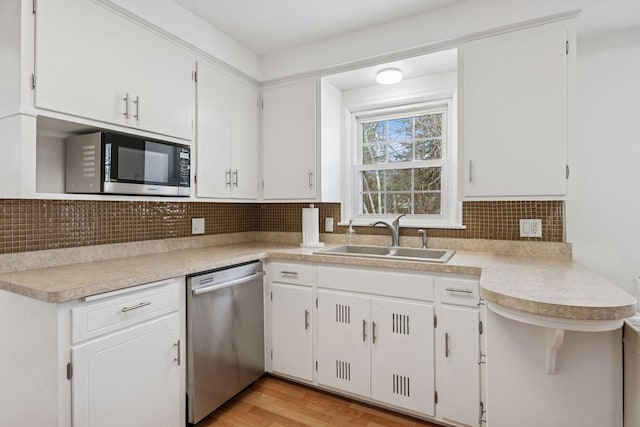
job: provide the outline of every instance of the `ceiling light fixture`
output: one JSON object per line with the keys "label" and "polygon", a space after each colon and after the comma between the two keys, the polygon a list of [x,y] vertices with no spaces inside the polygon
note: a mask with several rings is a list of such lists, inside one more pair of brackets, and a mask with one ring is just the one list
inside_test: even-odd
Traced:
{"label": "ceiling light fixture", "polygon": [[376,83],[384,85],[389,85],[398,83],[403,80],[403,76],[402,71],[396,68],[387,68],[381,70],[377,72],[376,77]]}

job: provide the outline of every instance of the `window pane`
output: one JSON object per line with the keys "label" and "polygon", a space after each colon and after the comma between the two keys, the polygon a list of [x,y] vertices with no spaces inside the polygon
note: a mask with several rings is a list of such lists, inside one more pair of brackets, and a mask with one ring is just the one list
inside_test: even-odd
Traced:
{"label": "window pane", "polygon": [[431,168],[423,168],[415,169],[415,184],[414,191],[437,191],[441,190],[441,167],[433,167]]}
{"label": "window pane", "polygon": [[363,171],[363,183],[362,187],[363,191],[367,192],[376,191],[384,191],[384,171]]}
{"label": "window pane", "polygon": [[410,192],[412,189],[412,169],[396,169],[392,170],[386,170],[386,191],[405,191]]}
{"label": "window pane", "polygon": [[442,112],[437,114],[432,114],[421,116],[416,117],[416,125],[415,134],[416,138],[421,138],[440,137],[442,134]]}
{"label": "window pane", "polygon": [[403,214],[401,213],[411,214],[411,193],[386,193],[386,212],[384,213],[391,214]]}
{"label": "window pane", "polygon": [[362,195],[363,214],[384,214],[383,205],[383,198],[381,193],[364,192]]}
{"label": "window pane", "polygon": [[420,140],[416,141],[416,145],[415,149],[416,155],[416,160],[423,160],[442,159],[442,142],[440,138],[433,138],[435,139],[424,140]]}
{"label": "window pane", "polygon": [[414,195],[414,214],[441,214],[441,193],[424,193],[416,192]]}
{"label": "window pane", "polygon": [[394,143],[389,143],[388,148],[388,162],[398,162],[413,161],[413,145],[411,142],[407,143],[396,142]]}
{"label": "window pane", "polygon": [[410,141],[413,136],[413,118],[409,117],[410,118],[403,118],[390,120],[388,121],[389,135],[389,141]]}
{"label": "window pane", "polygon": [[386,121],[379,122],[375,122],[363,123],[363,142],[366,143],[382,141],[386,141]]}
{"label": "window pane", "polygon": [[373,144],[371,145],[363,145],[362,152],[363,164],[371,164],[386,163],[386,144]]}

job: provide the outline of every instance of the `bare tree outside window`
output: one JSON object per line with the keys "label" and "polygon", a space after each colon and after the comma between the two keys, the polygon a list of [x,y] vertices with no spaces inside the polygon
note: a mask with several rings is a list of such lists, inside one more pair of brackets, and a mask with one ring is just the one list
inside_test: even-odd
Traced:
{"label": "bare tree outside window", "polygon": [[442,213],[442,169],[443,147],[443,128],[446,117],[444,110],[417,115],[360,123],[361,135],[360,198],[361,214],[372,215],[396,214],[425,215],[437,215]]}

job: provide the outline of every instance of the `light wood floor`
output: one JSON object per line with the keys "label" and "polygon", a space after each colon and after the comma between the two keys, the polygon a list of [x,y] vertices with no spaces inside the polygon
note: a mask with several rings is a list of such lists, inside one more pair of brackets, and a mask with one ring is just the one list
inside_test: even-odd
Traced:
{"label": "light wood floor", "polygon": [[436,425],[394,413],[293,383],[269,376],[265,376],[219,409],[196,425],[196,427],[225,426],[364,426],[372,427],[385,426],[411,427],[416,426],[438,427]]}

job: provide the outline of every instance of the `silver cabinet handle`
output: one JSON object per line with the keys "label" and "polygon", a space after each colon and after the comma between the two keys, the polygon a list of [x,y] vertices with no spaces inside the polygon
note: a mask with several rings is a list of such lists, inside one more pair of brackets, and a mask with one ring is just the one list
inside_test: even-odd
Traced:
{"label": "silver cabinet handle", "polygon": [[309,179],[309,188],[312,188],[313,186],[313,173],[310,169],[308,173]]}
{"label": "silver cabinet handle", "polygon": [[305,308],[305,330],[308,330],[310,324],[309,323],[309,310],[306,310]]}
{"label": "silver cabinet handle", "polygon": [[449,352],[449,337],[448,333],[445,333],[445,358],[448,358]]}
{"label": "silver cabinet handle", "polygon": [[138,120],[139,122],[140,116],[139,107],[140,103],[139,96],[136,96],[136,97],[135,101],[133,101],[136,106],[136,113],[134,116],[137,122]]}
{"label": "silver cabinet handle", "polygon": [[125,97],[123,99],[125,103],[125,111],[123,114],[128,120],[129,116],[129,93],[126,93]]}
{"label": "silver cabinet handle", "polygon": [[471,184],[472,180],[472,162],[470,159],[469,164],[469,179],[468,179]]}
{"label": "silver cabinet handle", "polygon": [[233,183],[236,188],[238,187],[238,170],[236,169],[233,174],[234,176],[234,183]]}
{"label": "silver cabinet handle", "polygon": [[298,272],[292,271],[281,271],[280,273],[285,276],[291,276],[296,277],[298,276]]}
{"label": "silver cabinet handle", "polygon": [[362,336],[363,342],[366,342],[367,335],[366,332],[366,325],[367,323],[365,319],[363,319],[362,332]]}
{"label": "silver cabinet handle", "polygon": [[376,323],[374,320],[372,323],[372,343],[375,344],[376,342]]}
{"label": "silver cabinet handle", "polygon": [[227,186],[231,186],[231,169],[225,171],[225,185]]}
{"label": "silver cabinet handle", "polygon": [[180,366],[181,364],[181,343],[179,339],[174,345],[174,347],[177,347],[177,357],[173,360],[177,362],[177,366]]}
{"label": "silver cabinet handle", "polygon": [[468,289],[452,288],[446,288],[446,291],[449,292],[460,293],[469,294],[473,294],[473,291]]}
{"label": "silver cabinet handle", "polygon": [[123,312],[127,312],[141,308],[147,306],[151,305],[151,302],[142,302],[134,306],[127,307],[123,307],[121,311]]}

